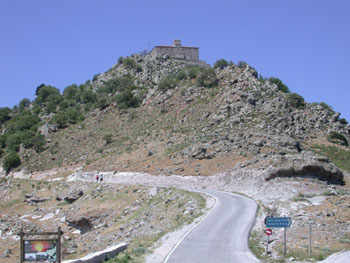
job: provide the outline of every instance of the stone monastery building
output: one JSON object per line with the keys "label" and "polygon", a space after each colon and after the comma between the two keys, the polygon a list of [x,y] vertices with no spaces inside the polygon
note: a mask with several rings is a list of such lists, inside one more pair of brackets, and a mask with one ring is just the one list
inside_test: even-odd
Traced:
{"label": "stone monastery building", "polygon": [[149,54],[153,57],[158,57],[163,55],[167,55],[171,58],[185,61],[187,65],[188,64],[204,66],[210,66],[204,62],[199,60],[199,48],[197,47],[192,47],[182,46],[181,41],[182,40],[175,40],[174,39],[173,46],[155,46],[151,51]]}

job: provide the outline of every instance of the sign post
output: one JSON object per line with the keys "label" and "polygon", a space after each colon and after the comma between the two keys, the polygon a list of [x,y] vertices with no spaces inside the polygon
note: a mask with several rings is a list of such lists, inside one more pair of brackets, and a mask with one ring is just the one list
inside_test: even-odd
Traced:
{"label": "sign post", "polygon": [[[22,227],[19,234],[20,236],[20,263],[28,261],[35,262],[35,261],[39,262],[52,262],[61,263],[61,238],[62,232],[59,226],[57,232],[44,232],[40,233],[32,232],[23,232]],[[36,239],[29,239],[25,236],[44,236],[56,236],[56,238]]]}
{"label": "sign post", "polygon": [[272,233],[272,230],[268,228],[265,230],[265,233],[267,236],[266,251],[266,256],[268,253],[268,247],[269,241],[269,237]]}
{"label": "sign post", "polygon": [[291,217],[269,217],[269,216],[265,218],[266,227],[271,228],[284,228],[284,255],[286,255],[286,228],[291,226],[292,222]]}

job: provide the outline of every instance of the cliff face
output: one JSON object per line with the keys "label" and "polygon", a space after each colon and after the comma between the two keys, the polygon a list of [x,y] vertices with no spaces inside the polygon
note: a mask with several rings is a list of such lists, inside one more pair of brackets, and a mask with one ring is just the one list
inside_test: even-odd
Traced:
{"label": "cliff face", "polygon": [[[51,121],[39,128],[48,142],[44,151],[37,153],[32,150],[21,149],[22,168],[27,172],[61,166],[69,166],[73,165],[110,170],[134,170],[155,173],[198,175],[208,175],[232,168],[237,163],[249,160],[263,167],[273,166],[276,161],[286,163],[305,153],[315,156],[310,150],[314,145],[333,144],[327,140],[327,135],[331,132],[342,134],[344,138],[349,136],[350,128],[346,121],[339,119],[340,114],[335,112],[325,104],[307,103],[297,94],[282,92],[279,86],[268,79],[258,78],[256,70],[245,64],[214,68],[191,67],[183,61],[173,60],[166,56],[156,57],[145,55],[135,55],[122,59],[106,72],[96,77],[84,87],[96,95],[95,100],[104,99],[104,105],[84,112],[85,118],[82,122],[61,127]],[[53,118],[55,114],[41,115],[42,123]],[[130,91],[132,98],[120,98],[126,91]],[[129,105],[125,102],[137,98],[139,103]],[[86,106],[83,102],[79,102],[82,108]]]}

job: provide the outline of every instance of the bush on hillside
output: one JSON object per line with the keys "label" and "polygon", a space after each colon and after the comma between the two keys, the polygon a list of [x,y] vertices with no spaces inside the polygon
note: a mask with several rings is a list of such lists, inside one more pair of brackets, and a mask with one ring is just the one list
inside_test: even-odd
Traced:
{"label": "bush on hillside", "polygon": [[287,85],[286,85],[279,79],[275,77],[270,77],[268,80],[272,83],[277,85],[278,89],[279,90],[285,93],[289,93],[290,91]]}
{"label": "bush on hillside", "polygon": [[167,75],[160,80],[158,84],[158,89],[162,91],[164,91],[175,88],[177,84],[177,80],[171,75]]}
{"label": "bush on hillside", "polygon": [[45,137],[41,134],[39,134],[37,135],[31,139],[31,142],[35,151],[38,153],[44,150],[44,146],[46,143]]}
{"label": "bush on hillside", "polygon": [[335,131],[331,131],[328,135],[327,137],[328,141],[341,145],[343,145],[348,146],[348,142],[344,135],[342,135],[342,134]]}
{"label": "bush on hillside", "polygon": [[0,159],[4,154],[4,150],[0,148]]}
{"label": "bush on hillside", "polygon": [[21,163],[21,161],[17,153],[15,152],[10,152],[9,154],[5,156],[3,161],[2,164],[3,168],[6,172],[7,173],[12,169],[18,167]]}
{"label": "bush on hillside", "polygon": [[58,128],[65,128],[67,123],[67,119],[68,119],[66,114],[64,112],[60,112],[56,114],[50,119],[49,123],[52,124],[54,124],[58,126]]}
{"label": "bush on hillside", "polygon": [[288,93],[286,97],[287,101],[289,102],[292,107],[299,109],[303,109],[305,106],[305,102],[303,97],[295,93]]}
{"label": "bush on hillside", "polygon": [[103,138],[105,141],[105,143],[106,145],[111,143],[112,141],[112,134],[110,133],[106,134],[105,134]]}
{"label": "bush on hillside", "polygon": [[66,87],[63,92],[63,96],[65,100],[69,100],[70,99],[75,101],[80,102],[80,90],[76,84],[73,84]]}
{"label": "bush on hillside", "polygon": [[195,66],[189,66],[186,68],[188,75],[188,77],[191,79],[193,79],[197,77],[204,68],[203,67]]}
{"label": "bush on hillside", "polygon": [[0,108],[0,124],[1,124],[11,119],[10,115],[11,111],[11,109],[7,107],[2,107],[4,108]]}
{"label": "bush on hillside", "polygon": [[220,59],[216,61],[214,65],[214,68],[218,68],[222,69],[228,66],[229,65],[228,61],[227,61],[224,59]]}
{"label": "bush on hillside", "polygon": [[218,82],[215,71],[213,68],[206,68],[201,72],[197,78],[196,83],[197,86],[210,88],[216,86]]}
{"label": "bush on hillside", "polygon": [[6,135],[4,134],[5,135],[0,135],[0,148],[4,148],[6,145]]}
{"label": "bush on hillside", "polygon": [[28,106],[30,106],[31,101],[27,98],[22,99],[19,103],[19,108],[20,112],[24,111]]}
{"label": "bush on hillside", "polygon": [[333,111],[333,108],[326,103],[325,102],[321,102],[319,103],[322,108],[330,111]]}
{"label": "bush on hillside", "polygon": [[18,131],[22,131],[31,129],[36,130],[37,127],[40,122],[40,118],[34,115],[29,111],[26,111],[14,117],[9,121],[6,124],[6,132],[9,133],[14,133]]}
{"label": "bush on hillside", "polygon": [[122,109],[131,108],[135,108],[139,106],[141,102],[141,99],[133,94],[131,90],[126,90],[118,94],[114,97],[114,101],[117,103],[118,107]]}
{"label": "bush on hillside", "polygon": [[238,61],[238,64],[237,64],[239,68],[245,68],[249,65],[245,62],[243,61]]}
{"label": "bush on hillside", "polygon": [[36,98],[34,101],[37,105],[42,106],[45,104],[43,103],[53,103],[59,101],[59,103],[62,99],[60,93],[60,91],[56,88],[52,86],[49,85],[47,86],[43,84],[36,89]]}
{"label": "bush on hillside", "polygon": [[81,94],[81,102],[85,104],[92,103],[96,102],[97,98],[96,94],[91,90],[83,90]]}
{"label": "bush on hillside", "polygon": [[188,76],[187,75],[186,71],[182,70],[180,70],[176,75],[176,77],[178,80],[182,80],[187,79]]}
{"label": "bush on hillside", "polygon": [[130,58],[126,58],[122,60],[122,63],[126,68],[130,69],[134,69],[138,72],[141,72],[143,70],[142,66],[136,63],[134,59]]}

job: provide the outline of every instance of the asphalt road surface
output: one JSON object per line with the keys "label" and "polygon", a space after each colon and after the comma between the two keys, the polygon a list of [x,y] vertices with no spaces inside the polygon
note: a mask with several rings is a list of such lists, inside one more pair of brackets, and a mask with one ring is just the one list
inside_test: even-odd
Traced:
{"label": "asphalt road surface", "polygon": [[260,262],[250,251],[248,247],[248,238],[249,232],[254,222],[257,205],[253,200],[234,194],[208,190],[202,190],[200,191],[214,196],[217,200],[217,204],[206,218],[190,232],[184,238],[167,257],[165,263],[241,263]]}

